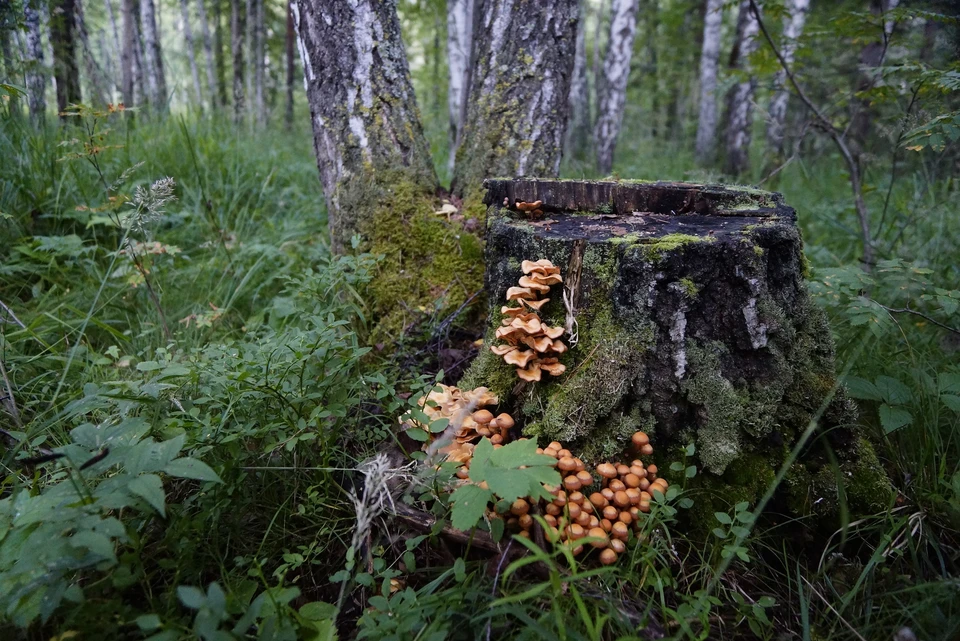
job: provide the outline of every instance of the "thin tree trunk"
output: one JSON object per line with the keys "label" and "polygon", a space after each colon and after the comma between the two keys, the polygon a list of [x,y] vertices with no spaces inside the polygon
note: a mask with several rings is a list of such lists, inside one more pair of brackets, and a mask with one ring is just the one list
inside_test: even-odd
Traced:
{"label": "thin tree trunk", "polygon": [[[315,148],[328,211],[333,249],[339,253],[350,247],[350,239],[357,233],[370,233],[380,203],[390,203],[390,193],[402,182],[423,193],[433,194],[438,186],[429,151],[419,118],[394,1],[362,0],[327,0],[322,7],[314,0],[296,0],[293,9],[314,133]],[[425,255],[435,248],[422,247]]]}
{"label": "thin tree trunk", "polygon": [[742,0],[739,9],[737,36],[730,63],[733,69],[747,72],[748,76],[734,86],[730,98],[727,121],[725,172],[735,176],[741,175],[749,169],[749,150],[752,132],[754,95],[756,86],[756,78],[750,71],[750,57],[757,47],[758,23],[751,9],[749,0]]}
{"label": "thin tree trunk", "polygon": [[460,142],[468,85],[473,36],[474,18],[474,0],[447,0],[447,39],[448,87],[449,131],[450,152],[448,162],[449,171],[453,172],[457,148]]}
{"label": "thin tree trunk", "polygon": [[58,112],[63,113],[69,105],[82,103],[79,68],[77,62],[76,39],[76,8],[73,0],[58,0],[50,9],[50,39],[53,50],[54,77],[56,81],[56,90]]}
{"label": "thin tree trunk", "polygon": [[[786,73],[782,67],[774,75],[774,93],[771,99],[769,109],[769,118],[767,128],[767,136],[770,147],[779,154],[783,152],[784,132],[789,96],[789,92],[786,86]],[[787,65],[792,66],[799,38],[802,34],[810,4],[810,0],[787,0],[787,8],[788,15],[784,25],[783,40],[781,47],[781,52]]]}
{"label": "thin tree trunk", "polygon": [[215,33],[214,48],[219,104],[225,107],[228,103],[228,93],[226,77],[225,64],[222,6],[223,0],[213,0],[215,25]]}
{"label": "thin tree trunk", "polygon": [[243,11],[244,17],[244,38],[245,66],[244,70],[245,94],[246,100],[250,101],[255,111],[254,83],[253,81],[255,62],[255,41],[256,13],[254,0],[245,0],[245,7]]}
{"label": "thin tree trunk", "polygon": [[568,116],[567,104],[573,72],[579,4],[576,0],[541,0],[534,11],[528,4],[509,0],[477,0],[473,53],[473,72],[469,94],[469,108],[454,173],[453,188],[458,195],[472,201],[481,191],[483,179],[492,176],[517,176],[522,175],[555,176],[559,171]]}
{"label": "thin tree trunk", "polygon": [[26,43],[25,74],[29,108],[31,119],[37,126],[41,127],[45,124],[46,108],[46,83],[44,57],[41,35],[41,18],[39,8],[40,0],[26,0],[24,7],[24,18],[26,33]]}
{"label": "thin tree trunk", "polygon": [[592,55],[592,66],[594,114],[599,103],[603,55],[603,49],[602,44],[603,34],[608,32],[604,29],[608,12],[608,0],[601,0],[597,10],[597,18],[594,31]]}
{"label": "thin tree trunk", "polygon": [[[565,155],[580,158],[585,155],[588,147],[590,134],[589,99],[589,90],[587,77],[586,26],[585,20],[581,19],[578,25],[574,65],[568,103],[570,115],[565,148]],[[581,2],[581,13],[586,5]]]}
{"label": "thin tree trunk", "polygon": [[265,61],[264,51],[265,29],[265,17],[264,0],[254,0],[255,5],[254,52],[254,75],[256,120],[262,127],[266,122],[266,107],[264,99]]}
{"label": "thin tree trunk", "polygon": [[115,91],[119,89],[120,82],[118,68],[113,56],[113,52],[107,43],[107,37],[104,30],[98,31],[98,46],[101,58],[104,62],[104,73],[107,80],[107,90],[106,94],[108,103],[113,103],[115,99]]}
{"label": "thin tree trunk", "polygon": [[[11,84],[20,84],[17,78],[18,74],[17,64],[13,55],[10,39],[11,31],[4,29],[0,29],[0,50],[4,63],[4,75],[5,81]],[[20,113],[20,101],[18,96],[12,95],[9,100],[9,114],[14,117],[19,117]]]}
{"label": "thin tree trunk", "polygon": [[139,47],[139,36],[137,28],[136,15],[137,9],[135,0],[122,0],[122,16],[124,35],[124,41],[121,58],[122,76],[121,92],[123,101],[129,107],[136,106],[138,80],[137,63],[137,55]]}
{"label": "thin tree trunk", "polygon": [[[660,72],[658,65],[658,48],[657,50],[659,23],[659,8],[657,0],[647,0],[646,5],[647,19],[646,36],[647,65],[642,65],[646,76],[652,77],[650,117],[649,118],[651,134],[654,138],[660,133],[661,109]],[[675,98],[681,87],[671,87],[670,95]]]}
{"label": "thin tree trunk", "polygon": [[605,175],[611,171],[615,147],[620,130],[626,101],[626,88],[628,84],[633,45],[636,32],[636,16],[638,8],[638,0],[613,0],[610,32],[603,70],[598,103],[598,112],[594,130],[598,170]]}
{"label": "thin tree trunk", "polygon": [[117,22],[112,0],[104,0],[107,16],[110,26],[110,34],[112,38],[111,42],[113,49],[111,58],[113,62],[107,66],[113,71],[109,75],[118,92],[123,93],[123,86],[122,75],[116,73],[117,69],[123,69],[123,51],[121,47],[121,41]]}
{"label": "thin tree trunk", "polygon": [[234,110],[234,122],[238,124],[242,121],[245,109],[244,98],[244,34],[245,30],[244,21],[240,5],[241,0],[231,0],[231,47],[233,62],[233,88]]}
{"label": "thin tree trunk", "polygon": [[700,60],[699,83],[700,100],[698,125],[696,139],[696,156],[699,163],[705,166],[713,160],[718,119],[717,97],[716,93],[721,41],[721,31],[723,16],[723,0],[706,0],[706,12],[704,18],[703,41]]}
{"label": "thin tree trunk", "polygon": [[75,22],[83,50],[83,57],[90,86],[95,106],[101,107],[106,105],[110,98],[110,82],[104,71],[97,62],[95,54],[87,29],[82,0],[75,0]]}
{"label": "thin tree trunk", "polygon": [[197,0],[197,11],[200,22],[208,89],[211,108],[215,109],[219,106],[213,49],[211,34],[204,5],[206,0]]}
{"label": "thin tree trunk", "polygon": [[294,117],[295,50],[295,33],[292,3],[287,3],[286,46],[286,95],[285,118],[285,125],[288,130],[292,129]]}
{"label": "thin tree trunk", "polygon": [[198,107],[202,109],[203,105],[203,97],[198,69],[195,55],[193,35],[187,0],[180,0],[181,11],[183,23],[184,43],[186,47]]}
{"label": "thin tree trunk", "polygon": [[147,82],[150,94],[150,101],[156,109],[164,110],[166,106],[167,94],[161,47],[157,26],[154,0],[140,0],[141,22],[142,27],[147,78]]}

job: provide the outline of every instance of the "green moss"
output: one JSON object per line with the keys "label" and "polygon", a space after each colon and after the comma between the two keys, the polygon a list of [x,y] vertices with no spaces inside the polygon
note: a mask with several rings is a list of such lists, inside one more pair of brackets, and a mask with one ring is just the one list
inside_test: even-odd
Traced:
{"label": "green moss", "polygon": [[699,291],[699,287],[692,280],[688,278],[681,278],[678,282],[687,296],[690,298],[694,298],[698,295]]}
{"label": "green moss", "polygon": [[646,258],[654,262],[658,262],[662,258],[664,254],[675,250],[686,245],[694,243],[709,243],[716,242],[716,237],[712,236],[696,236],[676,233],[666,235],[646,241],[641,241],[640,245]]}

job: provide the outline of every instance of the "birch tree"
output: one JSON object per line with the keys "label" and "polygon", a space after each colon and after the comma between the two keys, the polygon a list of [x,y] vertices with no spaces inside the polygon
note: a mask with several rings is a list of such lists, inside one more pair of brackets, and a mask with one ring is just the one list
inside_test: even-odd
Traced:
{"label": "birch tree", "polygon": [[24,7],[24,24],[26,32],[26,42],[25,75],[29,109],[31,119],[36,125],[41,127],[45,124],[46,106],[46,81],[44,71],[44,55],[41,32],[40,0],[26,0]]}
{"label": "birch tree", "polygon": [[203,102],[203,97],[194,48],[194,41],[187,0],[180,0],[181,13],[183,22],[184,43],[187,50],[188,57],[195,94],[198,107],[202,108]]}
{"label": "birch tree", "polygon": [[231,0],[231,48],[233,64],[233,90],[234,112],[234,123],[241,123],[245,108],[244,79],[245,74],[244,67],[244,45],[245,29],[243,13],[240,6],[241,0]]}
{"label": "birch tree", "polygon": [[63,112],[68,105],[82,102],[79,67],[77,61],[76,7],[74,0],[57,0],[50,8],[50,39],[53,52],[53,64],[58,112]]}
{"label": "birch tree", "polygon": [[570,116],[565,147],[567,155],[582,156],[586,151],[589,142],[590,128],[589,91],[587,73],[586,34],[586,27],[585,20],[581,19],[578,25],[574,64],[569,96],[568,105]]}
{"label": "birch tree", "polygon": [[[120,33],[113,4],[113,0],[104,0],[105,8],[109,27],[110,39],[110,43],[112,46],[112,62],[108,67],[115,71],[109,74],[116,89],[122,96],[123,86],[122,78],[123,58],[123,54],[121,44]],[[115,73],[117,69],[121,70],[120,74]]]}
{"label": "birch tree", "polygon": [[205,0],[197,0],[197,11],[201,29],[202,42],[204,53],[205,67],[209,98],[211,107],[215,109],[219,106],[219,98],[216,78],[215,63],[212,40],[205,7]]}
{"label": "birch tree", "polygon": [[286,93],[285,116],[285,125],[288,130],[292,128],[294,117],[294,96],[295,74],[295,31],[292,4],[288,2],[286,6],[286,39],[285,43],[286,63]]}
{"label": "birch tree", "polygon": [[473,37],[474,13],[474,0],[447,0],[447,46],[449,131],[450,153],[448,162],[449,170],[453,170],[464,118],[470,73],[470,65]]}
{"label": "birch tree", "polygon": [[626,101],[626,88],[628,83],[634,38],[636,34],[636,16],[638,8],[638,0],[612,0],[612,17],[606,54],[604,59],[598,99],[597,117],[594,132],[598,170],[605,175],[611,171],[615,147],[620,130]]}
{"label": "birch tree", "polygon": [[756,79],[750,71],[750,57],[756,49],[759,24],[751,9],[749,0],[741,0],[739,11],[735,45],[731,57],[731,69],[747,74],[733,88],[730,96],[727,119],[725,171],[731,175],[740,175],[749,169],[749,151],[753,118],[753,108]]}
{"label": "birch tree", "polygon": [[[786,86],[786,71],[780,66],[774,77],[774,92],[771,98],[769,108],[769,117],[767,127],[767,137],[770,147],[778,153],[783,151],[784,134],[789,96],[789,92]],[[785,21],[783,35],[783,43],[780,50],[787,66],[791,69],[798,41],[802,34],[810,4],[810,0],[787,0],[786,6],[787,14]]]}
{"label": "birch tree", "polygon": [[254,50],[252,51],[254,64],[254,87],[255,113],[258,124],[263,125],[266,121],[266,107],[264,97],[265,66],[264,45],[266,34],[264,23],[265,19],[264,0],[254,0],[255,11],[254,30]]}
{"label": "birch tree", "polygon": [[140,0],[140,13],[144,56],[145,76],[151,102],[157,109],[165,109],[167,97],[167,91],[162,58],[162,50],[157,29],[156,14],[154,0]]}
{"label": "birch tree", "polygon": [[554,176],[558,174],[567,122],[567,106],[574,63],[579,4],[576,0],[543,0],[536,3],[519,0],[477,0],[470,98],[454,172],[453,189],[462,198],[480,190],[483,179],[490,176],[514,176],[525,175]]}
{"label": "birch tree", "polygon": [[718,116],[717,98],[716,94],[721,38],[721,31],[723,15],[723,0],[706,0],[706,9],[704,18],[703,41],[701,52],[699,74],[699,114],[695,148],[698,161],[702,164],[707,164],[712,161],[715,151],[715,145]]}

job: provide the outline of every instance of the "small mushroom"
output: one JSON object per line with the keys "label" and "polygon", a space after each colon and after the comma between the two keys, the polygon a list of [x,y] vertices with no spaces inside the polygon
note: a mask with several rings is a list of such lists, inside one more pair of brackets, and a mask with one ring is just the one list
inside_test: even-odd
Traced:
{"label": "small mushroom", "polygon": [[640,449],[641,454],[645,456],[649,456],[653,453],[653,449],[652,445],[648,443],[648,444],[643,445]]}
{"label": "small mushroom", "polygon": [[609,542],[609,539],[605,530],[599,527],[589,529],[588,533],[588,537],[596,540],[590,543],[594,547],[600,549],[606,548]]}
{"label": "small mushroom", "polygon": [[490,411],[485,409],[481,409],[474,413],[471,418],[477,423],[483,425],[490,423],[494,419],[493,415]]}
{"label": "small mushroom", "polygon": [[566,368],[563,364],[559,363],[557,358],[545,358],[540,360],[539,367],[548,373],[553,376],[557,376],[561,375],[565,372]]}
{"label": "small mushroom", "polygon": [[517,516],[523,515],[528,513],[530,509],[530,505],[524,498],[518,498],[511,506],[511,513]]}
{"label": "small mushroom", "polygon": [[532,277],[524,276],[518,280],[519,286],[542,294],[547,294],[550,290],[550,286],[536,282]]}
{"label": "small mushroom", "polygon": [[609,542],[609,549],[613,550],[618,554],[623,554],[626,550],[626,544],[622,540],[618,539],[611,539]]}
{"label": "small mushroom", "polygon": [[578,478],[573,475],[571,475],[564,478],[563,483],[565,488],[572,491],[580,489],[581,484]]}
{"label": "small mushroom", "polygon": [[507,291],[507,301],[526,299],[536,299],[537,297],[535,293],[528,288],[520,287],[510,287]]}
{"label": "small mushroom", "polygon": [[646,445],[650,442],[649,436],[645,432],[639,431],[632,435],[631,439],[635,447],[639,449]]}
{"label": "small mushroom", "polygon": [[564,331],[564,328],[560,326],[554,327],[544,326],[543,325],[541,329],[545,335],[551,339],[557,339],[561,337]]}
{"label": "small mushroom", "polygon": [[502,413],[495,418],[503,430],[508,430],[512,428],[515,424],[514,420],[508,413]]}
{"label": "small mushroom", "polygon": [[528,369],[518,369],[517,371],[518,377],[527,382],[539,382],[541,379],[541,368],[539,362],[535,362],[530,365]]}
{"label": "small mushroom", "polygon": [[605,548],[600,554],[600,560],[603,565],[610,565],[616,562],[618,557],[617,553],[611,548]]}
{"label": "small mushroom", "polygon": [[612,464],[608,463],[600,463],[596,468],[597,473],[601,476],[607,479],[611,479],[617,477],[617,470]]}
{"label": "small mushroom", "polygon": [[530,361],[536,354],[530,350],[517,350],[509,352],[505,355],[504,360],[507,363],[522,368],[526,368]]}
{"label": "small mushroom", "polygon": [[537,300],[520,299],[520,302],[524,305],[532,309],[539,311],[543,305],[550,301],[550,298],[545,298]]}

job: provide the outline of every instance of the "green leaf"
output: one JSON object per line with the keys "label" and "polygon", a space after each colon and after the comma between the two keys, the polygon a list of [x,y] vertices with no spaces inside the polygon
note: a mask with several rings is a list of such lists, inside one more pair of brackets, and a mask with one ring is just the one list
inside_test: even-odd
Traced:
{"label": "green leaf", "polygon": [[429,434],[424,430],[418,427],[414,426],[406,430],[405,433],[408,436],[413,440],[419,442],[425,442],[429,439]]}
{"label": "green leaf", "polygon": [[162,623],[158,615],[154,614],[145,614],[138,617],[134,620],[141,631],[147,632],[155,630],[161,627]]}
{"label": "green leaf", "polygon": [[146,474],[135,478],[127,486],[130,492],[142,498],[159,512],[161,516],[165,516],[165,494],[161,478],[154,474]]}
{"label": "green leaf", "polygon": [[940,393],[960,394],[960,375],[948,373],[940,373],[938,377]]}
{"label": "green leaf", "polygon": [[732,524],[733,522],[732,518],[727,514],[723,512],[715,512],[715,517],[721,524],[728,525]]}
{"label": "green leaf", "polygon": [[864,400],[879,401],[883,400],[879,389],[871,382],[862,378],[851,376],[847,376],[844,381],[850,396],[856,399]]}
{"label": "green leaf", "polygon": [[143,372],[147,372],[159,370],[163,369],[163,365],[156,361],[144,361],[137,364],[136,367],[137,370]]}
{"label": "green leaf", "polygon": [[311,621],[318,621],[335,618],[337,614],[337,609],[335,605],[320,601],[316,601],[305,604],[301,607],[299,611],[300,616]]}
{"label": "green leaf", "polygon": [[463,558],[457,558],[453,566],[455,578],[457,582],[461,583],[466,579],[465,564]]}
{"label": "green leaf", "polygon": [[879,415],[882,427],[885,433],[889,434],[903,427],[912,422],[913,418],[909,411],[899,408],[892,407],[886,404],[882,404],[879,409]]}
{"label": "green leaf", "polygon": [[172,461],[164,468],[164,472],[172,476],[211,482],[222,483],[221,479],[211,467],[199,460],[187,457],[182,457]]}
{"label": "green leaf", "polygon": [[684,466],[682,462],[676,461],[672,463],[671,463],[669,468],[671,471],[678,472],[683,470]]}
{"label": "green leaf", "polygon": [[697,473],[697,469],[695,465],[691,465],[684,470],[685,478],[691,478],[695,477]]}
{"label": "green leaf", "polygon": [[878,376],[876,380],[876,386],[885,401],[891,405],[901,405],[909,402],[911,397],[911,393],[909,388],[898,380],[894,378],[886,376]]}
{"label": "green leaf", "polygon": [[435,420],[429,424],[429,428],[430,432],[435,434],[442,432],[446,429],[449,424],[449,419],[445,418],[441,419]]}
{"label": "green leaf", "polygon": [[452,515],[452,526],[456,529],[465,531],[475,527],[482,517],[487,505],[493,497],[491,492],[473,484],[459,486],[449,498],[453,504]]}
{"label": "green leaf", "polygon": [[941,394],[940,397],[941,400],[947,407],[956,412],[960,412],[960,396],[955,395],[951,394]]}
{"label": "green leaf", "polygon": [[178,586],[177,591],[178,597],[184,606],[198,611],[206,602],[206,596],[200,589],[193,586]]}

